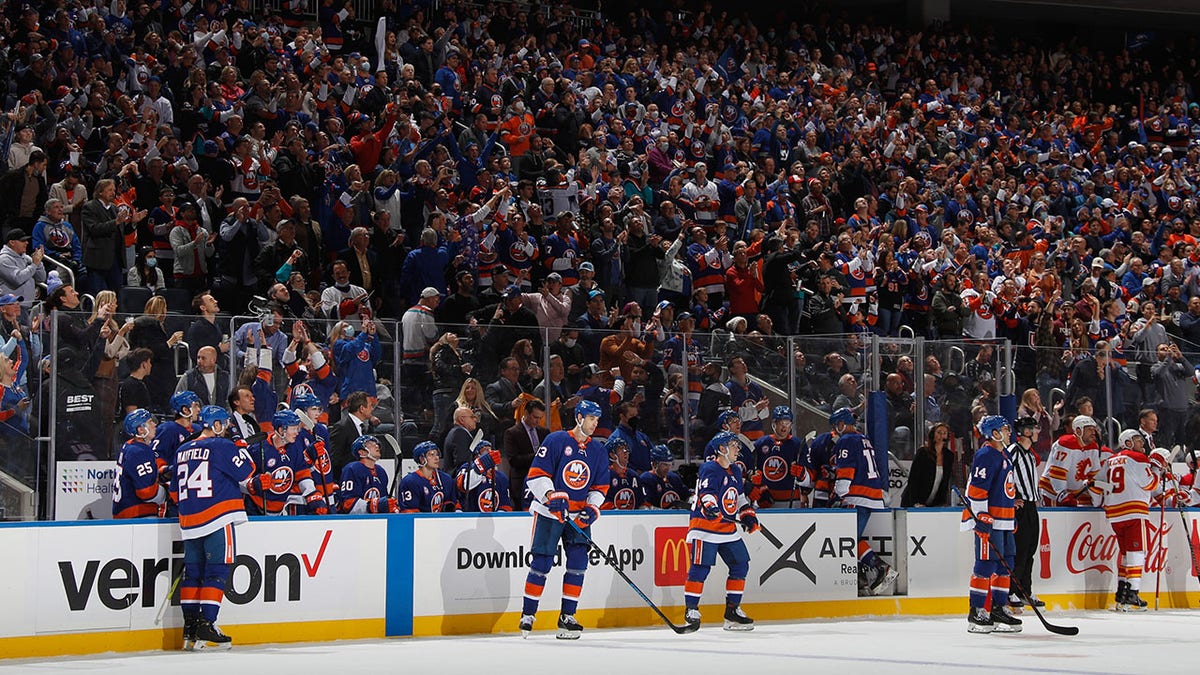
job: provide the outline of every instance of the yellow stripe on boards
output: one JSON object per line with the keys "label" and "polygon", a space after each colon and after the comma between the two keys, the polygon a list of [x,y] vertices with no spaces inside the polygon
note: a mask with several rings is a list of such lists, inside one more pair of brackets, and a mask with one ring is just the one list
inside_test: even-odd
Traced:
{"label": "yellow stripe on boards", "polygon": [[[180,650],[182,646],[182,627],[132,631],[113,631],[78,633],[57,633],[33,636],[0,638],[0,659],[92,654],[112,652],[129,652],[163,650]],[[235,625],[221,625],[221,630],[231,636],[235,645],[329,641],[334,640],[385,638],[385,619],[363,619]]]}

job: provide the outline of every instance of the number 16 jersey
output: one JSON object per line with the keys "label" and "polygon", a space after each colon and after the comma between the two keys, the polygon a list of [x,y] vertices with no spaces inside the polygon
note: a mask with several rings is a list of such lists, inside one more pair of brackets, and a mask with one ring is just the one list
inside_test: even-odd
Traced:
{"label": "number 16 jersey", "polygon": [[875,450],[867,437],[857,433],[847,433],[839,437],[834,448],[836,459],[836,481],[834,487],[836,495],[846,504],[873,509],[885,509],[884,494],[886,477],[878,468],[876,460]]}

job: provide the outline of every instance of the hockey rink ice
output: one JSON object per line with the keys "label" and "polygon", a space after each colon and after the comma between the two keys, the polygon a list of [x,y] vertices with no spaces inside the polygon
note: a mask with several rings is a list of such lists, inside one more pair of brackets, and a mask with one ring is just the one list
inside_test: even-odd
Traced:
{"label": "hockey rink ice", "polygon": [[1182,652],[1200,630],[1200,610],[1167,611],[1124,614],[1104,611],[1054,612],[1046,616],[1054,624],[1080,626],[1079,636],[1067,637],[1047,633],[1030,610],[1025,612],[1025,631],[1015,635],[970,635],[964,617],[863,619],[759,624],[752,633],[725,632],[715,620],[695,634],[679,636],[664,628],[586,630],[582,640],[556,641],[553,630],[538,630],[526,641],[516,634],[469,637],[419,638],[235,647],[232,651],[154,652],[0,662],[0,673],[44,673],[72,671],[90,675],[144,673],[194,674],[273,672],[336,672],[385,668],[386,672],[495,673],[527,672],[530,666],[575,674],[624,672],[761,673],[798,673],[815,669],[840,673],[977,673],[994,669],[1012,673],[1087,673],[1091,675],[1183,672],[1187,661]]}

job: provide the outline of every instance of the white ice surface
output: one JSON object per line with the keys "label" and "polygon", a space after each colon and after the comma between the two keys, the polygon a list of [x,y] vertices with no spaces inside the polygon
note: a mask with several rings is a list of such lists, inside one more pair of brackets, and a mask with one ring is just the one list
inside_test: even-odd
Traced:
{"label": "white ice surface", "polygon": [[1055,624],[1080,626],[1079,636],[1067,637],[1047,633],[1029,610],[1025,611],[1025,631],[1017,635],[975,635],[966,633],[966,617],[844,620],[759,624],[752,633],[723,632],[715,616],[696,634],[678,636],[664,628],[589,630],[576,642],[556,641],[552,630],[538,630],[526,641],[515,634],[463,637],[350,641],[311,644],[246,646],[223,652],[154,652],[0,662],[0,674],[66,672],[123,675],[134,673],[221,675],[252,673],[422,672],[429,673],[562,673],[570,675],[628,673],[789,673],[807,672],[940,675],[952,673],[1073,673],[1129,675],[1147,673],[1180,673],[1190,669],[1186,650],[1200,629],[1200,610],[1121,614],[1103,611],[1052,613],[1046,617]]}

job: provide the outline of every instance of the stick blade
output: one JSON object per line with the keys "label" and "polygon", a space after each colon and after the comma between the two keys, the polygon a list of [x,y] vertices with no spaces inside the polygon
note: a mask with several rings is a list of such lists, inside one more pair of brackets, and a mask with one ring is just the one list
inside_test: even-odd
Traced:
{"label": "stick blade", "polygon": [[1046,623],[1045,626],[1048,631],[1059,635],[1072,636],[1079,634],[1079,628],[1075,626],[1058,626]]}
{"label": "stick blade", "polygon": [[675,633],[680,635],[693,633],[698,631],[701,625],[697,624],[686,624],[679,626],[673,624],[669,624],[672,629]]}

